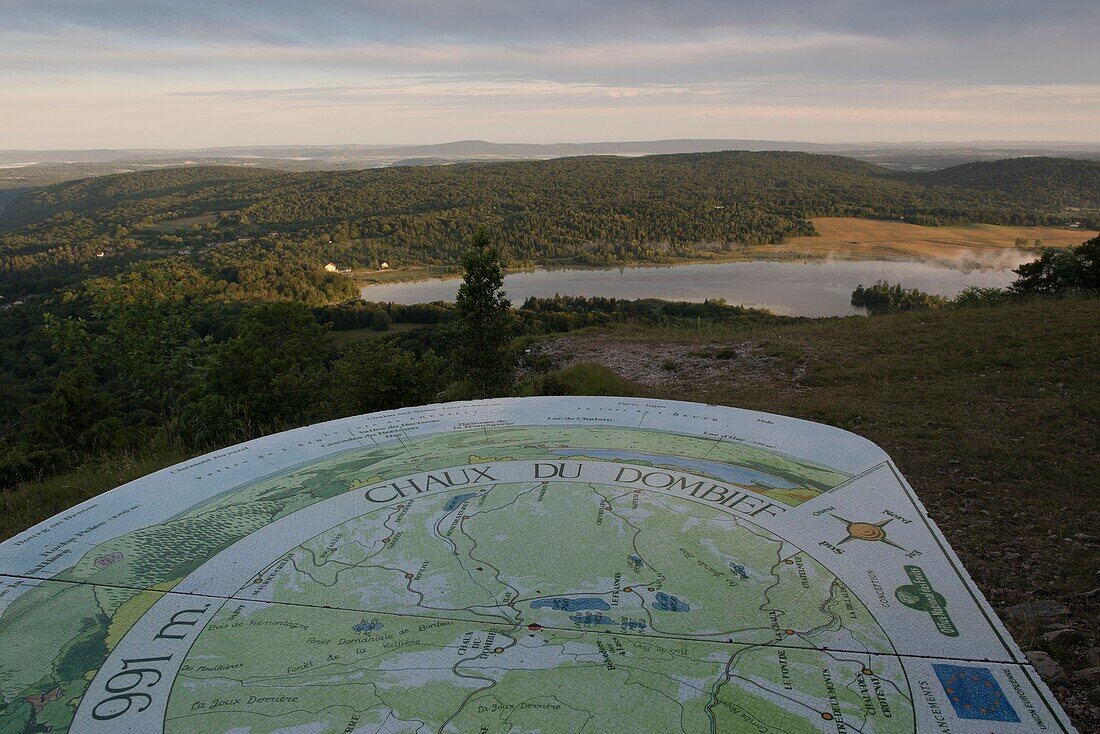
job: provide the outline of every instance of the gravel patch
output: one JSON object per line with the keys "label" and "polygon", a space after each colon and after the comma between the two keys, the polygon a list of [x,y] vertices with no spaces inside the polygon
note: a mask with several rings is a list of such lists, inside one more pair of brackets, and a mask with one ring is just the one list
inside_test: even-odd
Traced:
{"label": "gravel patch", "polygon": [[579,363],[596,363],[608,368],[624,378],[641,385],[654,388],[708,382],[719,379],[727,383],[749,382],[762,377],[794,381],[802,375],[804,367],[764,353],[756,344],[749,342],[714,343],[709,345],[620,341],[608,338],[606,334],[555,337],[536,343],[529,349],[527,356],[532,359],[547,358],[555,369]]}

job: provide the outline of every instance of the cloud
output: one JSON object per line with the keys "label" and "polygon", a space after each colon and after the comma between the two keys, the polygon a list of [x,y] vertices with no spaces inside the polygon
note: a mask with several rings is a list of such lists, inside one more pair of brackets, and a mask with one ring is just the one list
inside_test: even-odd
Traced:
{"label": "cloud", "polygon": [[286,45],[251,41],[204,41],[187,44],[152,44],[112,38],[99,33],[74,38],[18,33],[0,29],[0,65],[63,69],[97,67],[120,71],[154,67],[206,67],[232,64],[279,65],[312,64],[324,67],[363,68],[459,68],[475,69],[552,67],[596,72],[626,67],[693,66],[741,57],[760,57],[803,52],[833,52],[845,48],[866,50],[885,47],[891,42],[873,37],[836,34],[712,34],[690,40],[624,39],[577,43],[510,43],[494,45],[446,42],[417,42],[327,43]]}
{"label": "cloud", "polygon": [[1100,11],[1092,0],[1047,0],[1041,3],[1012,0],[795,0],[676,0],[554,0],[319,0],[309,3],[275,0],[261,4],[244,0],[119,0],[91,3],[81,0],[10,0],[0,3],[7,27],[20,31],[53,32],[58,28],[166,35],[195,38],[247,38],[273,42],[308,43],[315,38],[334,40],[397,40],[415,37],[459,38],[496,43],[550,39],[606,38],[658,33],[692,34],[717,28],[819,30],[876,35],[929,31],[954,36],[1007,28],[1065,27],[1067,20],[1084,26],[1100,17]]}
{"label": "cloud", "polygon": [[[261,4],[236,0],[108,0],[0,0],[0,91],[12,113],[0,120],[0,134],[10,146],[45,135],[86,135],[78,126],[110,98],[135,119],[138,133],[107,133],[124,146],[126,134],[175,143],[180,105],[198,103],[213,119],[186,131],[215,131],[249,122],[286,141],[301,140],[302,130],[317,131],[319,117],[337,108],[350,115],[371,115],[370,133],[400,143],[419,130],[450,139],[460,130],[496,129],[495,117],[524,117],[526,129],[508,131],[521,139],[567,139],[578,130],[605,140],[664,125],[658,137],[682,137],[694,134],[774,137],[777,130],[793,130],[798,138],[911,138],[914,132],[962,137],[1099,138],[1096,74],[1100,60],[1094,29],[1100,25],[1100,2],[1063,0],[1041,3],[998,0],[677,0],[540,0],[317,0],[307,3],[278,0]],[[585,127],[585,115],[603,128]],[[325,129],[343,130],[325,118]]]}
{"label": "cloud", "polygon": [[[863,115],[869,119],[886,120],[918,116],[965,120],[1011,109],[1020,102],[1038,99],[1058,108],[1063,119],[1100,120],[1100,85],[958,86],[886,83],[862,85],[854,92],[846,83],[808,84],[789,79],[763,79],[724,83],[611,85],[499,76],[491,79],[473,75],[453,74],[394,78],[371,84],[327,86],[200,89],[166,93],[170,96],[229,102],[262,101],[275,104],[320,106],[377,105],[385,101],[406,100],[516,103],[525,99],[562,104],[566,110],[571,103],[601,101],[622,107],[625,103],[696,105],[718,110],[724,105],[736,103],[741,107],[728,107],[750,117],[782,113],[811,117],[816,109],[824,116],[835,118]],[[1050,118],[1047,107],[1035,109],[1033,119]],[[1092,109],[1075,110],[1073,105]],[[812,98],[817,105],[806,104]]]}

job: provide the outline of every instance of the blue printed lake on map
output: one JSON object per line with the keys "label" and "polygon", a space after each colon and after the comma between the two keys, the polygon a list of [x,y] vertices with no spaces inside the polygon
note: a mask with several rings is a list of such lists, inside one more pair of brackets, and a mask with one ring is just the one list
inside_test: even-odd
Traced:
{"label": "blue printed lake on map", "polygon": [[444,512],[450,512],[457,508],[465,502],[470,499],[477,496],[477,493],[465,493],[453,497],[448,500],[444,507]]}
{"label": "blue printed lake on map", "polygon": [[532,608],[549,608],[560,611],[584,611],[588,610],[605,611],[610,610],[611,607],[603,600],[598,598],[551,598],[535,600],[531,605]]}
{"label": "blue printed lake on map", "polygon": [[690,611],[690,605],[678,597],[662,592],[657,591],[653,608],[660,611],[677,612],[686,612]]}

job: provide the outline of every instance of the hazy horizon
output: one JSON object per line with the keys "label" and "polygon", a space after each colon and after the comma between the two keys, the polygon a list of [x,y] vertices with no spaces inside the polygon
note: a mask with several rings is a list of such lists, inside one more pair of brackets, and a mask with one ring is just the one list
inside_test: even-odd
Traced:
{"label": "hazy horizon", "polygon": [[613,0],[602,4],[416,0],[328,0],[299,7],[202,0],[183,6],[163,0],[118,0],[90,5],[72,0],[0,1],[0,90],[6,105],[0,120],[0,150],[181,149],[251,146],[419,145],[474,139],[537,144],[682,139],[753,139],[842,144],[870,141],[886,144],[1043,141],[1100,143],[1100,52],[1093,36],[1100,25],[1100,4],[1078,0],[1009,5],[988,0],[929,5],[890,0],[833,0],[776,4],[690,0],[676,3]]}
{"label": "hazy horizon", "polygon": [[594,138],[590,140],[551,140],[463,138],[389,143],[376,143],[369,141],[345,141],[310,143],[286,141],[258,144],[195,146],[112,147],[108,146],[37,148],[0,148],[0,153],[17,153],[88,152],[96,151],[115,152],[191,152],[256,149],[351,149],[426,148],[468,143],[478,143],[503,146],[583,146],[647,144],[682,141],[689,142],[776,143],[795,145],[862,148],[886,147],[903,149],[908,148],[919,149],[923,147],[936,149],[965,148],[1041,148],[1047,146],[1069,150],[1078,145],[1081,150],[1100,150],[1100,141],[1068,140],[977,139],[973,140],[840,140],[836,141],[744,138],[668,138],[611,140]]}

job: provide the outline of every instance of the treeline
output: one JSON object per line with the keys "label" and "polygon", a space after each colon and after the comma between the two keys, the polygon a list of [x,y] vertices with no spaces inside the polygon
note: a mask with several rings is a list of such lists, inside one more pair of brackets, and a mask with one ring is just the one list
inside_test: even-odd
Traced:
{"label": "treeline", "polygon": [[[778,317],[761,310],[727,305],[723,299],[709,299],[699,303],[645,299],[627,300],[614,298],[556,295],[551,297],[529,297],[515,309],[515,336],[535,335],[560,332],[615,323],[643,323],[649,325],[685,325],[700,321],[719,323],[791,321],[791,317]],[[395,324],[446,325],[454,322],[456,315],[454,302],[437,302],[412,305],[358,301],[316,307],[313,311],[318,322],[339,330],[378,328],[379,323]],[[379,319],[379,314],[385,314],[386,319]]]}
{"label": "treeline", "polygon": [[309,307],[298,302],[243,303],[196,296],[190,291],[195,273],[161,271],[150,277],[95,281],[47,309],[18,309],[38,312],[38,326],[27,330],[22,343],[3,341],[5,367],[14,368],[17,348],[37,369],[4,373],[5,398],[0,446],[0,486],[65,470],[97,456],[160,445],[199,451],[319,420],[429,402],[445,387],[449,374],[425,337],[402,345],[386,340],[358,341],[338,350]]}
{"label": "treeline", "polygon": [[[296,300],[311,304],[327,302],[354,295],[356,290],[352,281],[340,274],[325,271],[315,254],[298,247],[291,241],[274,236],[231,241],[210,241],[192,248],[180,247],[180,243],[158,243],[159,247],[146,247],[128,229],[120,229],[111,234],[97,234],[91,219],[64,216],[44,224],[32,225],[0,239],[4,243],[24,250],[0,259],[0,306],[19,297],[34,294],[42,295],[91,279],[135,272],[181,269],[198,274],[197,286],[203,295],[219,293],[227,299],[250,300]],[[28,253],[34,242],[50,241],[62,230],[67,243]]]}
{"label": "treeline", "polygon": [[233,192],[250,181],[256,183],[282,174],[270,170],[223,166],[190,166],[102,176],[76,180],[35,189],[6,209],[0,222],[9,227],[40,221],[61,212],[84,214],[92,212],[111,212],[106,220],[118,224],[134,224],[152,217],[183,216],[171,213],[175,208],[182,212],[192,212],[194,207],[209,205],[234,201]]}
{"label": "treeline", "polygon": [[329,325],[335,330],[350,330],[368,328],[377,328],[380,321],[379,314],[385,314],[390,323],[419,324],[424,325],[449,323],[455,319],[454,303],[440,302],[406,305],[402,304],[369,302],[354,300],[337,304],[329,304],[315,308],[314,313],[319,323]]}
{"label": "treeline", "polygon": [[700,303],[666,301],[655,299],[626,300],[613,298],[556,295],[548,298],[530,297],[516,310],[522,333],[533,335],[569,331],[581,328],[619,323],[673,326],[687,326],[702,322],[729,324],[748,323],[791,322],[799,319],[775,316],[765,311],[738,306],[727,305],[723,299],[710,299]]}
{"label": "treeline", "polygon": [[[660,262],[733,250],[744,245],[776,243],[788,237],[813,234],[811,216],[856,216],[898,219],[925,224],[979,222],[1026,225],[1059,224],[1071,217],[1090,227],[1100,225],[1100,162],[1054,159],[1031,159],[958,167],[928,174],[903,174],[844,157],[785,152],[730,152],[634,158],[594,157],[524,162],[296,173],[222,167],[172,169],[102,177],[34,190],[9,205],[0,222],[8,231],[0,236],[0,293],[41,291],[56,286],[58,269],[76,279],[87,266],[105,272],[113,261],[119,268],[140,257],[163,257],[253,239],[280,243],[316,265],[332,260],[345,267],[378,268],[384,261],[396,266],[458,263],[464,236],[483,223],[511,266],[564,261],[591,264],[631,261]],[[206,214],[210,222],[173,228],[173,219]]]}
{"label": "treeline", "polygon": [[908,180],[931,186],[947,186],[978,190],[1006,192],[1026,207],[1038,210],[1086,208],[1093,210],[1092,219],[1096,217],[1096,199],[1100,191],[1100,163],[1067,158],[1029,157],[963,164],[939,170],[908,174]]}
{"label": "treeline", "polygon": [[1036,260],[1022,264],[1014,271],[1018,277],[1007,289],[969,286],[952,300],[913,288],[905,289],[900,283],[892,284],[880,280],[867,288],[861,284],[852,292],[851,305],[867,308],[871,314],[892,313],[950,307],[994,306],[1015,298],[1063,294],[1067,292],[1100,292],[1100,237],[1096,237],[1076,247],[1066,248],[1051,248],[1044,250]]}

